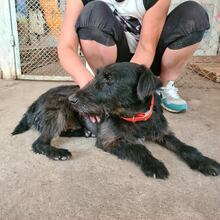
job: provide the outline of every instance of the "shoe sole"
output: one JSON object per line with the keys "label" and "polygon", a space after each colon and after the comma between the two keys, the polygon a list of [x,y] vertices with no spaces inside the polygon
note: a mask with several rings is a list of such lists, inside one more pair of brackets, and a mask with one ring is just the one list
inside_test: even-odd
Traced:
{"label": "shoe sole", "polygon": [[183,110],[179,111],[170,109],[167,107],[162,103],[161,102],[161,106],[166,110],[173,113],[182,113],[187,111],[185,110]]}

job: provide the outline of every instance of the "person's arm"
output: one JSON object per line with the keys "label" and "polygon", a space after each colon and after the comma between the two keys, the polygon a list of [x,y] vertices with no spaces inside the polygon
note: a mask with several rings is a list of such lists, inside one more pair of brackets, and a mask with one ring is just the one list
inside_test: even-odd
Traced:
{"label": "person's arm", "polygon": [[137,63],[139,64],[143,64],[149,68],[150,68],[151,64],[152,64],[156,49],[162,30],[166,19],[168,10],[170,5],[170,0],[158,0],[158,2],[147,11],[143,19],[142,30],[141,29],[140,39],[137,46],[135,53],[131,60],[131,62]]}
{"label": "person's arm", "polygon": [[79,57],[78,52],[78,48],[79,42],[77,34],[75,30],[75,27],[76,21],[82,10],[84,6],[81,0],[67,0],[66,5],[66,10],[64,20],[62,25],[61,32],[59,39],[58,48],[58,52],[59,60],[63,68],[72,76],[75,81],[80,87],[81,88],[85,86],[93,77],[85,67]]}

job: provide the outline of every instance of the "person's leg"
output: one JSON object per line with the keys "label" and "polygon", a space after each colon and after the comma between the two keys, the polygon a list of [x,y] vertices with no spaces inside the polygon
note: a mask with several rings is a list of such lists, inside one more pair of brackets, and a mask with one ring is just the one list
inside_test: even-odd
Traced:
{"label": "person's leg", "polygon": [[188,1],[181,4],[171,12],[168,16],[162,32],[160,40],[157,49],[153,64],[152,64],[151,68],[154,73],[159,76],[164,86],[161,89],[160,93],[162,96],[162,105],[168,110],[174,112],[181,112],[187,110],[187,105],[185,101],[179,96],[177,92],[177,88],[173,85],[176,80],[183,71],[199,44],[203,37],[204,33],[209,27],[209,21],[208,16],[206,12],[201,5],[192,1]]}
{"label": "person's leg", "polygon": [[81,47],[83,54],[84,54],[87,61],[94,73],[95,73],[97,68],[100,68],[105,66],[116,62],[117,56],[117,47],[116,45],[110,46],[106,46],[95,41],[81,39],[80,42]]}
{"label": "person's leg", "polygon": [[192,45],[176,50],[175,50],[168,48],[167,47],[162,57],[161,63],[160,80],[162,81],[163,85],[168,85],[166,84],[170,81],[176,81],[179,77],[184,71],[187,64],[188,64],[192,57],[194,52],[195,52],[199,45],[199,43],[197,43]]}
{"label": "person's leg", "polygon": [[99,68],[115,62],[129,61],[131,57],[125,34],[122,27],[118,21],[113,14],[111,10],[106,3],[99,1],[95,1],[87,4],[83,10],[77,21],[76,28],[79,37],[81,48],[85,56],[87,61],[94,72]]}

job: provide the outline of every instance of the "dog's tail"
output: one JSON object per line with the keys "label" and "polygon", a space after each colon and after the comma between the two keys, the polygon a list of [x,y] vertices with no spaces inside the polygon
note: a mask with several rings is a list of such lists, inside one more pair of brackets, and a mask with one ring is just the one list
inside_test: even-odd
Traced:
{"label": "dog's tail", "polygon": [[28,117],[26,112],[23,116],[23,117],[15,128],[11,134],[14,135],[16,135],[24,132],[28,130],[29,130],[30,126],[28,122]]}
{"label": "dog's tail", "polygon": [[36,110],[36,102],[34,102],[28,109],[26,113],[25,113],[20,121],[11,134],[14,135],[16,135],[24,132],[30,129],[33,123],[33,118],[32,118]]}

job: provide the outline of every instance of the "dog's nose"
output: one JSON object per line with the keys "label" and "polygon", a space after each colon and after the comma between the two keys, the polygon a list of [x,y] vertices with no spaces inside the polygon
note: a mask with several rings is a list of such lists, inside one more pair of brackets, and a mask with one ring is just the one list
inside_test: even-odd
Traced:
{"label": "dog's nose", "polygon": [[74,95],[70,95],[72,96],[69,96],[69,100],[72,104],[76,104],[78,102],[78,98]]}

